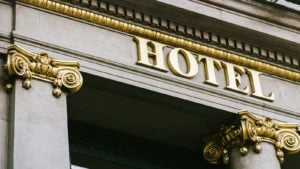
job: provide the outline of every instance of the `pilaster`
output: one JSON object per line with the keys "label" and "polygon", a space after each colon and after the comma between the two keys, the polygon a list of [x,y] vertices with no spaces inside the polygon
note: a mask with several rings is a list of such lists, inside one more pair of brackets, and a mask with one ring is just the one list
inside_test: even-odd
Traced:
{"label": "pilaster", "polygon": [[36,54],[26,51],[16,46],[11,46],[8,50],[8,54],[6,63],[4,67],[7,75],[6,83],[5,87],[10,93],[11,100],[10,105],[10,146],[9,144],[10,153],[8,165],[10,169],[70,169],[67,115],[67,104],[66,100],[67,93],[72,93],[78,91],[82,84],[82,77],[79,71],[79,62],[60,61],[49,57],[46,53]]}
{"label": "pilaster", "polygon": [[[7,158],[8,152],[7,154],[8,148],[8,129],[9,121],[8,117],[9,105],[9,97],[7,93],[6,93],[3,85],[0,85],[0,169],[6,169],[7,167]],[[4,80],[4,76],[3,71],[0,71],[0,84],[3,84]],[[3,58],[1,58],[0,61],[0,68],[3,67]]]}
{"label": "pilaster", "polygon": [[233,148],[230,152],[230,168],[235,169],[280,169],[281,167],[280,163],[276,155],[276,151],[273,145],[269,143],[265,142],[261,142],[260,145],[262,149],[262,150],[259,154],[255,151],[253,145],[247,147],[248,150],[247,155],[241,155],[240,148],[238,147]]}

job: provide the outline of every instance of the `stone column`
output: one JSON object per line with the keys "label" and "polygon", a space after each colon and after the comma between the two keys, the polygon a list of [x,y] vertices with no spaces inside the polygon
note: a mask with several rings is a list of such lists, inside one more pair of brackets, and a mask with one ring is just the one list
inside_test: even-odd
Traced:
{"label": "stone column", "polygon": [[40,54],[34,54],[26,51],[16,46],[13,46],[8,49],[8,56],[5,68],[8,79],[6,87],[11,90],[10,117],[10,147],[9,169],[70,169],[69,149],[68,138],[67,114],[66,95],[67,92],[75,92],[82,86],[82,77],[78,69],[80,65],[76,62],[71,62],[55,60],[44,53]]}
{"label": "stone column", "polygon": [[284,152],[290,154],[298,153],[300,150],[300,137],[297,132],[298,126],[297,124],[282,124],[273,122],[270,118],[262,119],[256,117],[249,112],[245,111],[241,111],[238,118],[235,123],[226,126],[222,126],[219,134],[208,141],[204,148],[203,155],[209,162],[215,164],[221,161],[226,164],[230,164],[230,169],[257,169],[261,168],[266,169],[279,169],[281,168],[280,164],[284,162]]}
{"label": "stone column", "polygon": [[[9,98],[7,93],[5,90],[3,85],[0,85],[0,169],[6,169],[7,167],[7,156],[8,138],[8,116],[9,102]],[[4,77],[2,72],[0,70],[0,84],[3,84]],[[5,58],[1,58],[0,60],[0,68],[3,67],[3,60],[1,60]],[[2,57],[2,55],[0,56],[1,57]]]}
{"label": "stone column", "polygon": [[277,157],[276,156],[276,152],[273,144],[267,143],[268,142],[263,142],[260,144],[262,149],[260,153],[258,155],[254,150],[253,146],[247,147],[248,151],[247,155],[242,155],[240,151],[240,148],[236,147],[231,150],[230,153],[230,168],[233,169],[280,169],[280,163]]}

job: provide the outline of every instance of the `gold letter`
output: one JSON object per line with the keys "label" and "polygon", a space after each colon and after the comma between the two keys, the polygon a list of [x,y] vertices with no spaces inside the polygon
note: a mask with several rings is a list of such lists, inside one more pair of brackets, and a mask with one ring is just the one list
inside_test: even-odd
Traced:
{"label": "gold letter", "polygon": [[269,101],[273,101],[275,100],[274,93],[272,92],[268,95],[270,96],[264,96],[262,92],[261,85],[259,77],[261,73],[257,71],[248,69],[246,69],[246,72],[248,75],[251,87],[251,96],[255,97]]}
{"label": "gold letter", "polygon": [[213,59],[206,57],[198,55],[197,58],[198,62],[201,62],[199,61],[204,60],[205,74],[205,83],[210,84],[214,86],[218,86],[221,85],[217,82],[215,72],[215,68],[216,66],[217,70],[220,70],[221,68],[220,62],[217,61]]}
{"label": "gold letter", "polygon": [[[189,52],[183,49],[179,48],[174,48],[176,49],[171,50],[168,56],[168,62],[167,62],[169,67],[174,74],[185,78],[191,78],[195,76],[198,72],[198,64],[196,60],[193,55]],[[180,52],[183,56],[185,60],[187,66],[187,70],[186,73],[181,71],[181,70],[179,66],[178,55]]]}
{"label": "gold letter", "polygon": [[226,85],[225,89],[231,90],[237,92],[245,94],[248,94],[249,90],[248,86],[243,89],[239,89],[238,87],[240,86],[241,82],[241,75],[243,75],[245,73],[244,68],[243,68],[239,66],[233,65],[229,63],[227,63],[221,62],[222,65],[225,71]]}
{"label": "gold letter", "polygon": [[[137,37],[136,37],[133,39],[137,42],[138,48],[138,59],[137,64],[153,68],[157,69],[161,71],[167,72],[168,71],[165,67],[164,62],[163,49],[165,46],[165,45],[160,43],[151,41],[143,38]],[[153,59],[153,63],[149,63],[149,57],[152,57]],[[151,51],[148,50],[148,47],[152,48],[151,49]]]}

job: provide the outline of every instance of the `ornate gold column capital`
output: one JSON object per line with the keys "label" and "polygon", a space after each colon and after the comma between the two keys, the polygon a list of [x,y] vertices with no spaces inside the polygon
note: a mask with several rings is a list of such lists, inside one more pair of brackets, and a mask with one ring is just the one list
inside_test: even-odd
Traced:
{"label": "ornate gold column capital", "polygon": [[300,151],[300,137],[297,131],[299,125],[295,124],[287,124],[277,123],[273,122],[270,118],[261,119],[256,117],[248,111],[239,111],[239,117],[235,123],[226,126],[222,126],[218,135],[208,141],[204,148],[203,153],[206,160],[211,163],[216,164],[222,159],[225,164],[229,164],[229,152],[232,148],[236,147],[240,148],[241,155],[246,155],[248,151],[248,146],[253,146],[253,151],[259,154],[262,148],[260,144],[262,142],[267,142],[273,144],[276,150],[276,155],[281,164],[284,160],[284,153],[291,154],[296,153]]}
{"label": "ornate gold column capital", "polygon": [[27,51],[15,45],[8,48],[8,54],[6,64],[4,65],[4,69],[7,75],[8,82],[5,87],[9,90],[12,86],[10,82],[12,78],[21,78],[23,81],[23,87],[27,89],[31,88],[31,80],[32,78],[40,80],[51,83],[54,87],[53,91],[53,95],[57,97],[61,96],[61,90],[63,89],[70,93],[74,93],[80,89],[83,83],[83,79],[81,74],[79,71],[80,66],[78,62],[66,61],[57,60],[49,57],[47,53],[35,54]]}

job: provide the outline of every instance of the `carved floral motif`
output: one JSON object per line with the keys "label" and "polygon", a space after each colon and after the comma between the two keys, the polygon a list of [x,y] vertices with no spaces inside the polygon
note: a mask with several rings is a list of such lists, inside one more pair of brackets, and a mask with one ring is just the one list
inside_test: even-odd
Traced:
{"label": "carved floral motif", "polygon": [[227,126],[222,126],[218,137],[211,140],[207,143],[205,147],[203,152],[204,156],[209,162],[214,164],[219,162],[222,156],[224,164],[229,164],[229,157],[228,153],[232,148],[236,147],[240,147],[241,155],[246,155],[248,151],[248,147],[252,146],[255,153],[260,153],[262,148],[260,144],[262,142],[267,142],[273,144],[276,150],[276,155],[281,163],[285,162],[284,161],[284,153],[291,154],[296,153],[300,151],[300,137],[297,132],[298,124],[282,124],[273,122],[271,118],[261,119],[256,117],[250,113],[246,111],[240,111],[238,120],[234,124]]}
{"label": "carved floral motif", "polygon": [[[8,48],[8,56],[7,61],[4,67],[6,71],[9,78],[14,77],[19,77],[23,79],[23,87],[27,89],[31,88],[31,79],[33,78],[52,83],[54,87],[53,91],[53,95],[57,97],[61,96],[62,88],[68,92],[73,93],[79,90],[82,85],[83,81],[81,73],[79,71],[79,67],[80,67],[78,62],[66,61],[57,60],[49,57],[47,53],[35,54],[29,52],[15,45]],[[12,85],[9,83],[5,86],[10,89]]]}

